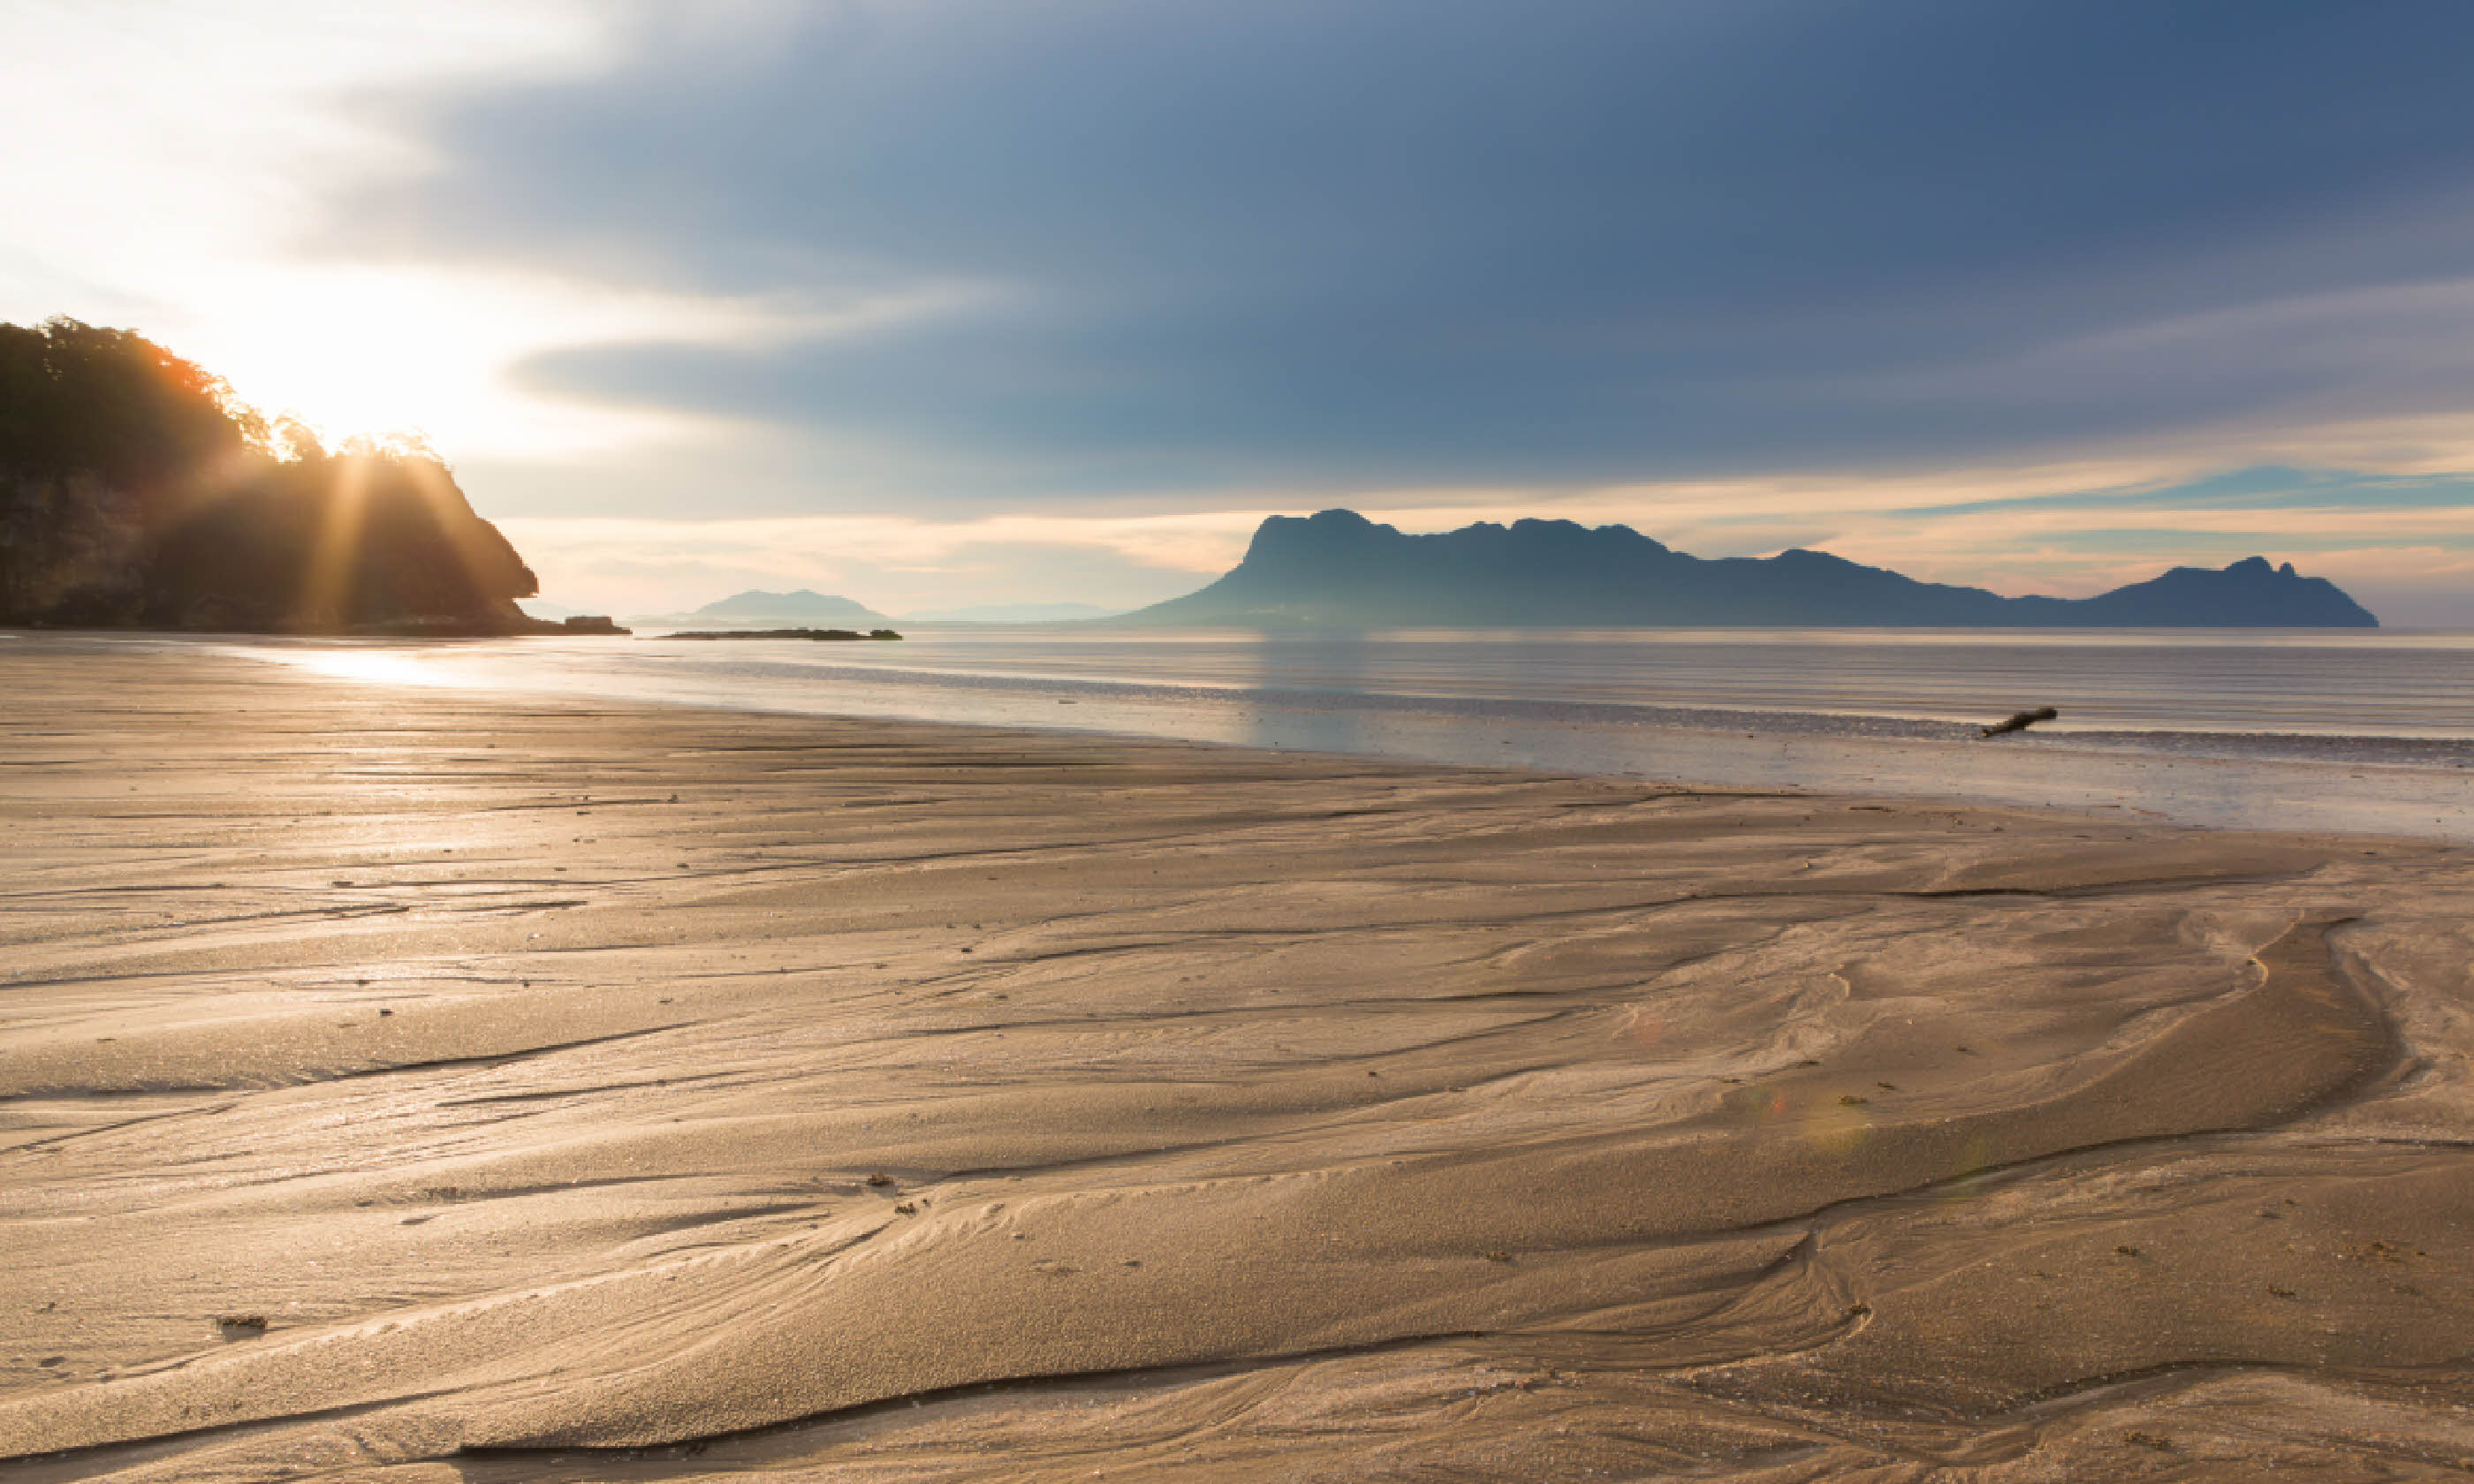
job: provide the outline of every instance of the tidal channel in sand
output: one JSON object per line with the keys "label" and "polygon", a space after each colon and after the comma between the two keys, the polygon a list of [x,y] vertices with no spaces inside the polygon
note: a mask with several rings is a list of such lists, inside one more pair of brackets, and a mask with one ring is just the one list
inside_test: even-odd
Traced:
{"label": "tidal channel in sand", "polygon": [[16,1479],[659,1480],[756,1472],[779,1478],[1912,1478],[2457,1476],[2474,1464],[2474,1145],[2467,1140],[2474,855],[2444,843],[2196,831],[2089,815],[1721,789],[1035,731],[364,685],[212,652],[28,638],[0,646],[0,1454]]}

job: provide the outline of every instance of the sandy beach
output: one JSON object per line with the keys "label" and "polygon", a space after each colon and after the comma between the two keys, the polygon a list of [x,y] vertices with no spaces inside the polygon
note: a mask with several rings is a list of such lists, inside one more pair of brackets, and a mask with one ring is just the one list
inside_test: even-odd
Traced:
{"label": "sandy beach", "polygon": [[2442,1478],[2474,1469],[2474,850],[2427,843],[2182,829],[2058,812],[1729,790],[1055,733],[375,687],[238,658],[21,637],[0,654],[0,1460],[21,1480],[1243,1479]]}

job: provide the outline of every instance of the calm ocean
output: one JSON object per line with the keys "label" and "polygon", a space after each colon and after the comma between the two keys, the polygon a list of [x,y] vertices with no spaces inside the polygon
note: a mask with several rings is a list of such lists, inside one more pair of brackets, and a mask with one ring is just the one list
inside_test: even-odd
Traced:
{"label": "calm ocean", "polygon": [[[2474,631],[1406,631],[1286,633],[921,626],[901,643],[563,639],[417,644],[386,641],[247,644],[243,652],[359,679],[760,709],[1097,730],[1169,738],[1642,777],[1706,784],[1777,786],[2111,809],[2207,826],[2365,830],[2474,842]],[[1975,724],[2040,704],[2060,707],[2060,722],[2020,737],[1978,741]]]}

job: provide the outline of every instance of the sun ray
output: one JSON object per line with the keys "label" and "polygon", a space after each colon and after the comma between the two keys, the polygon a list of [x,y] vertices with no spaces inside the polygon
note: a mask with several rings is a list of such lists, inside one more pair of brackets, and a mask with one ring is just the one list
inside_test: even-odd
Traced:
{"label": "sun ray", "polygon": [[309,546],[294,609],[294,625],[303,629],[335,629],[345,626],[351,616],[353,579],[357,573],[360,542],[366,520],[372,461],[367,457],[350,456],[326,462],[331,472],[331,483],[324,492],[317,529]]}
{"label": "sun ray", "polygon": [[540,588],[529,567],[495,525],[479,519],[445,465],[433,457],[411,457],[400,461],[430,519],[456,562],[468,594],[512,610],[515,598],[537,596]]}

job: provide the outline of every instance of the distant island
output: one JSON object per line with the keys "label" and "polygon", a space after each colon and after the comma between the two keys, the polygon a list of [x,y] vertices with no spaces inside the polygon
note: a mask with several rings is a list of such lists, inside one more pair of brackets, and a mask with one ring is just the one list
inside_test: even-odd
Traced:
{"label": "distant island", "polygon": [[701,626],[716,629],[805,628],[821,620],[854,626],[885,626],[895,620],[848,598],[803,589],[788,592],[742,591],[682,614],[631,616],[627,622],[641,626]]}
{"label": "distant island", "polygon": [[684,613],[632,616],[627,621],[640,626],[708,626],[714,629],[806,628],[820,620],[850,625],[885,626],[897,622],[973,624],[1069,623],[1112,616],[1124,610],[1085,603],[1070,602],[986,605],[908,613],[896,619],[846,597],[800,589],[788,592],[744,591]]}
{"label": "distant island", "polygon": [[2089,598],[2006,597],[1980,588],[1926,583],[1821,552],[1796,549],[1762,559],[1692,557],[1617,524],[1591,529],[1562,519],[1482,522],[1443,534],[1409,535],[1344,509],[1304,517],[1273,516],[1262,522],[1240,564],[1202,589],[1110,620],[1125,625],[1589,627],[2377,627],[2378,620],[2335,585],[2253,556],[2219,569],[2184,567]]}
{"label": "distant island", "polygon": [[652,636],[660,640],[716,640],[781,639],[828,641],[865,640],[900,640],[904,635],[889,629],[876,629],[864,634],[849,630],[794,628],[774,630],[732,630],[702,632],[683,632]]}
{"label": "distant island", "polygon": [[902,619],[914,622],[975,624],[1035,624],[1067,623],[1114,616],[1125,610],[1079,602],[983,605],[949,610],[906,613]]}
{"label": "distant island", "polygon": [[298,422],[270,419],[241,403],[220,379],[134,333],[56,319],[36,328],[0,323],[0,626],[340,634],[393,634],[450,636],[618,632],[607,618],[532,619],[516,603],[539,591],[534,575],[497,528],[475,515],[447,466],[422,447],[354,442],[331,451]]}

